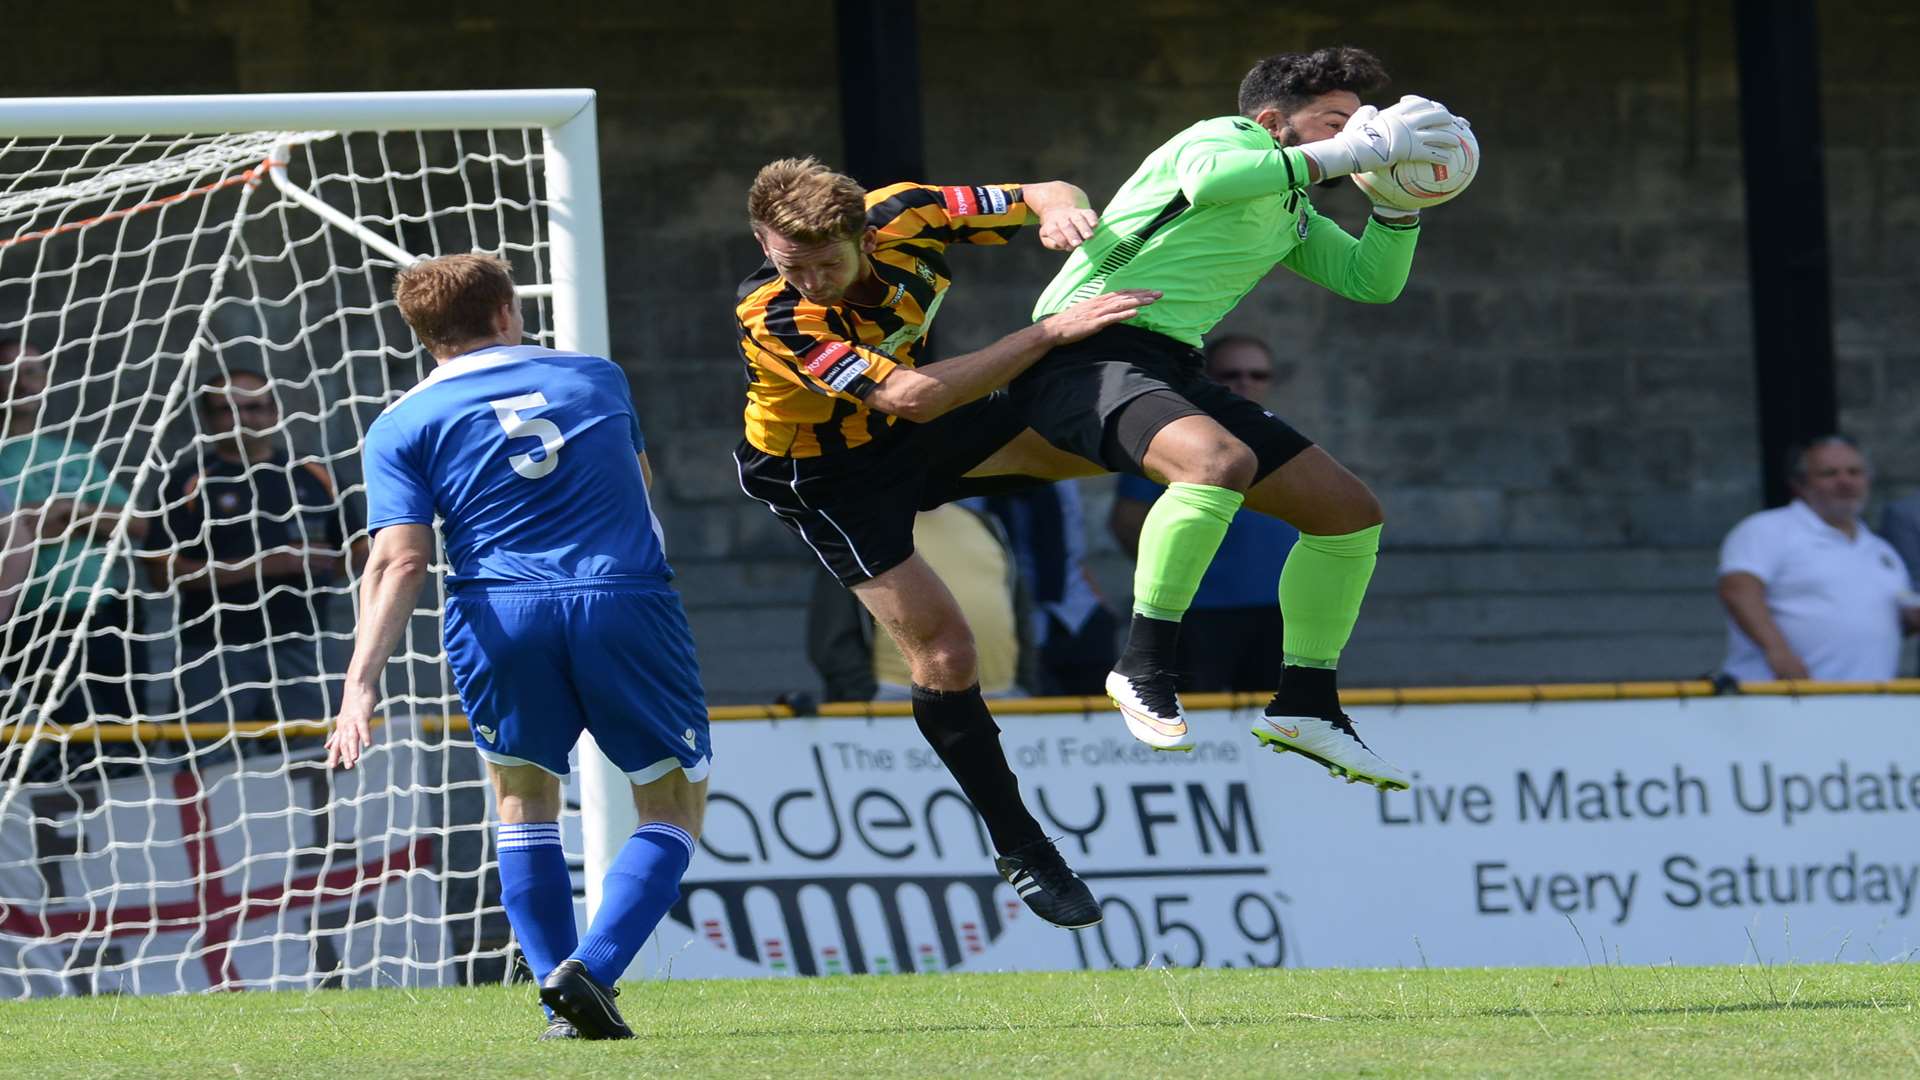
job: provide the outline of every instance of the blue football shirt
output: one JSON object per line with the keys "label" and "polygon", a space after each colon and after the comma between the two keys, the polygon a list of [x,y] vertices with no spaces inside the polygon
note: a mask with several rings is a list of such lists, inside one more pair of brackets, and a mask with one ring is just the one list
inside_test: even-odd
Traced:
{"label": "blue football shirt", "polygon": [[392,525],[441,523],[455,584],[560,581],[587,578],[672,576],[637,458],[644,445],[623,372],[607,359],[531,346],[479,349],[446,362],[381,414],[369,430],[363,450],[371,532]]}
{"label": "blue football shirt", "polygon": [[[1285,560],[1299,534],[1287,523],[1252,510],[1238,510],[1196,592],[1191,608],[1198,610],[1269,607],[1277,604],[1279,576]],[[1137,476],[1123,473],[1115,491],[1116,497],[1151,503],[1165,490],[1162,486]]]}

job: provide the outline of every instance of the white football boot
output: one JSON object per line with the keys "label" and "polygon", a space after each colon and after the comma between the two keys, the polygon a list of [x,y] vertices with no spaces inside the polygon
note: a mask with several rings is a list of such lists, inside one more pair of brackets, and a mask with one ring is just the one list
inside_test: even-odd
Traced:
{"label": "white football boot", "polygon": [[1297,753],[1327,768],[1331,775],[1351,783],[1368,783],[1382,790],[1406,790],[1410,784],[1406,774],[1374,753],[1360,738],[1347,715],[1337,712],[1329,717],[1299,716],[1265,714],[1255,719],[1251,730],[1260,742],[1277,752]]}
{"label": "white football boot", "polygon": [[1129,677],[1116,670],[1108,674],[1105,686],[1109,698],[1120,711],[1134,738],[1157,750],[1191,752],[1195,744],[1175,691],[1174,676],[1168,672]]}

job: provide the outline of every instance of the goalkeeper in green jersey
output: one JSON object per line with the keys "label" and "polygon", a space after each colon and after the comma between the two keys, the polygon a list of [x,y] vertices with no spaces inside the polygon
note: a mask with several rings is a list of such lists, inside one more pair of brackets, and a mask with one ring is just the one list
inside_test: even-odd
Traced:
{"label": "goalkeeper in green jersey", "polygon": [[[1239,115],[1200,121],[1150,154],[1105,209],[1093,237],[1073,253],[1033,310],[1036,320],[1103,291],[1150,287],[1165,295],[1133,320],[1056,350],[1012,384],[1034,430],[1054,447],[1113,471],[1142,474],[1167,486],[1141,528],[1130,638],[1106,685],[1135,737],[1161,750],[1188,750],[1194,746],[1171,677],[1180,622],[1233,516],[1242,506],[1283,519],[1301,531],[1280,575],[1285,665],[1277,692],[1253,731],[1264,743],[1314,759],[1338,776],[1387,788],[1406,788],[1405,775],[1367,749],[1340,708],[1334,673],[1375,564],[1383,516],[1379,502],[1366,485],[1281,419],[1204,378],[1201,339],[1276,264],[1350,299],[1371,304],[1394,301],[1407,279],[1418,234],[1418,214],[1377,206],[1358,239],[1316,212],[1305,192],[1314,183],[1408,161],[1443,161],[1452,116],[1437,103],[1410,96],[1381,112],[1359,100],[1388,81],[1379,60],[1359,49],[1344,47],[1270,57],[1256,64],[1239,89]],[[1069,472],[1063,459],[1043,468],[1005,471]]]}

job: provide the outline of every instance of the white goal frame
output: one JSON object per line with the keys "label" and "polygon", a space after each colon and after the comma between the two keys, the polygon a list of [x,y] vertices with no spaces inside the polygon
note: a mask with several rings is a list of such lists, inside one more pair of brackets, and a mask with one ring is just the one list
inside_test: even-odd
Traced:
{"label": "white goal frame", "polygon": [[[550,296],[555,348],[608,357],[610,346],[594,90],[571,89],[143,96],[0,99],[0,138],[319,130],[340,132],[449,131],[497,128],[540,128],[543,134],[551,285],[522,288],[522,296]],[[580,754],[587,913],[597,910],[604,870],[637,822],[627,779],[586,736]],[[415,257],[289,182],[282,167],[266,171],[279,192],[402,265]]]}

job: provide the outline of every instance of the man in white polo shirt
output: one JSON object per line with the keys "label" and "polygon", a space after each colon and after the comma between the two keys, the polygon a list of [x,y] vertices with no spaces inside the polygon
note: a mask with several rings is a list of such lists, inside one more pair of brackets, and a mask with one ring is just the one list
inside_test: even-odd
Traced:
{"label": "man in white polo shirt", "polygon": [[1789,484],[1795,498],[1788,506],[1756,513],[1739,522],[1722,544],[1717,591],[1729,615],[1729,651],[1722,670],[1738,680],[1805,679],[1832,681],[1881,681],[1896,676],[1902,635],[1920,632],[1920,607],[1913,607],[1907,570],[1891,545],[1867,529],[1861,517],[1870,489],[1870,465],[1853,439],[1833,434],[1794,449],[1789,460]]}

